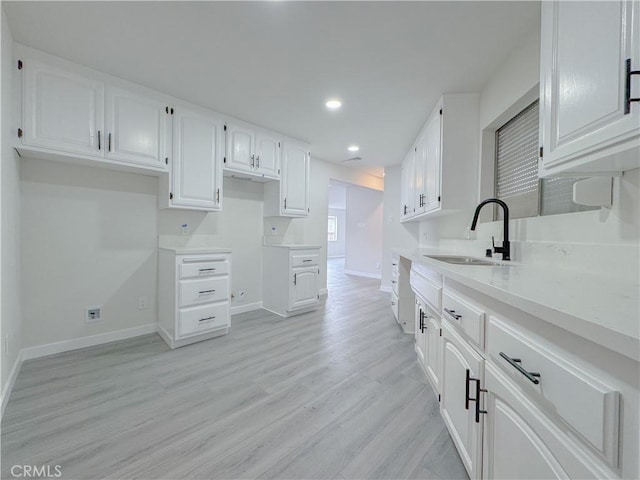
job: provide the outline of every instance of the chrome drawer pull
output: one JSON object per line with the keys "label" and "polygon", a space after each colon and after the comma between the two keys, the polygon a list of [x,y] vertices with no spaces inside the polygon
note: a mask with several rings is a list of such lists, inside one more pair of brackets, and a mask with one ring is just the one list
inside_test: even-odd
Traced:
{"label": "chrome drawer pull", "polygon": [[461,316],[463,315],[457,314],[455,312],[455,310],[450,310],[446,308],[444,308],[444,311],[456,320],[458,320],[463,317]]}
{"label": "chrome drawer pull", "polygon": [[217,290],[213,289],[211,290],[206,290],[197,292],[201,295],[204,294],[208,294],[213,293]]}
{"label": "chrome drawer pull", "polygon": [[216,318],[215,316],[211,316],[209,317],[203,318],[198,321],[201,322],[202,322],[211,320]]}
{"label": "chrome drawer pull", "polygon": [[540,373],[534,372],[530,372],[526,370],[520,365],[521,359],[516,358],[512,358],[507,355],[503,352],[500,352],[500,356],[529,380],[536,385],[540,383],[538,379],[541,377]]}

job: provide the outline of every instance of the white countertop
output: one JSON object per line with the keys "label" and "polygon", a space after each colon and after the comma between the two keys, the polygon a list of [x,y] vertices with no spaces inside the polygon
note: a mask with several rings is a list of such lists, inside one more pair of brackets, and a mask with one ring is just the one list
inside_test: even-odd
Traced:
{"label": "white countertop", "polygon": [[310,245],[290,244],[276,244],[272,245],[264,245],[265,247],[269,247],[286,248],[294,250],[301,249],[319,249],[322,247],[315,245]]}
{"label": "white countertop", "polygon": [[232,253],[232,250],[228,248],[216,247],[205,247],[201,246],[197,247],[183,247],[161,246],[159,249],[173,252],[178,255],[197,254],[228,254]]}
{"label": "white countertop", "polygon": [[434,248],[415,250],[392,249],[396,253],[410,260],[432,268],[447,277],[504,303],[520,309],[568,331],[640,362],[640,286],[639,282],[618,281],[583,272],[511,263],[507,265],[487,266],[450,264],[426,257],[425,255],[444,255],[452,253]]}

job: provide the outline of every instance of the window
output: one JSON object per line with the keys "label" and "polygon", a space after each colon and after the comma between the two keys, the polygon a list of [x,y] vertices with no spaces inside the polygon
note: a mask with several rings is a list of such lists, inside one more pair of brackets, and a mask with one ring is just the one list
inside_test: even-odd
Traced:
{"label": "window", "polygon": [[[572,200],[573,184],[579,179],[573,178],[564,178],[538,179],[539,122],[538,124],[539,105],[537,99],[496,131],[496,167],[495,190],[496,197],[504,200],[509,206],[511,218],[519,218],[590,210],[598,207],[588,207],[576,204]],[[495,208],[494,219],[501,219],[502,210]]]}
{"label": "window", "polygon": [[331,242],[333,242],[337,241],[337,217],[335,216],[328,216],[328,236],[327,240]]}

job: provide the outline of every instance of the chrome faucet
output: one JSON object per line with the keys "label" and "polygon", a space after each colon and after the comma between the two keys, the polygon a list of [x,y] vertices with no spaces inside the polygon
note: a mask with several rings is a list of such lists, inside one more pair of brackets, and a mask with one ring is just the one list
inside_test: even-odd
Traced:
{"label": "chrome faucet", "polygon": [[496,247],[493,236],[492,239],[492,244],[495,253],[502,253],[502,260],[510,260],[509,224],[509,208],[505,202],[496,198],[490,198],[481,202],[477,207],[475,211],[473,220],[470,228],[473,232],[476,228],[479,214],[482,207],[490,203],[495,203],[502,207],[504,212],[503,217],[503,242],[502,247]]}

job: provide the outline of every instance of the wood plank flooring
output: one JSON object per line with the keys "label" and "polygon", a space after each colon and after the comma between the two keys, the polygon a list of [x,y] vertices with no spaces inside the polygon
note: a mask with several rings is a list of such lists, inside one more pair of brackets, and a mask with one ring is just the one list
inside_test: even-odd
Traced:
{"label": "wood plank flooring", "polygon": [[11,478],[11,465],[60,465],[65,479],[200,479],[226,478],[341,479],[468,478],[439,413],[437,399],[416,362],[412,337],[404,334],[394,321],[389,304],[389,294],[379,292],[379,281],[343,275],[340,259],[329,263],[329,298],[318,311],[283,319],[262,310],[233,317],[231,334],[171,351],[156,334],[24,362],[2,421],[2,478]]}

